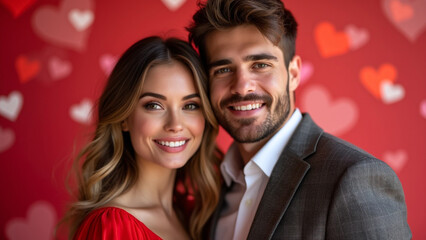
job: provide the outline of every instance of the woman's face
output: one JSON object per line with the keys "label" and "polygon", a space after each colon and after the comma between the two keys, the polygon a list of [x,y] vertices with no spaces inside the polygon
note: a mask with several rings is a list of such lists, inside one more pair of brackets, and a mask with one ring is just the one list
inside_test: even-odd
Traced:
{"label": "woman's face", "polygon": [[138,164],[156,164],[166,168],[173,169],[182,167],[197,150],[201,142],[205,125],[205,120],[203,115],[201,99],[195,86],[191,72],[180,62],[174,61],[169,64],[161,64],[153,67],[148,71],[137,106],[123,124],[123,130],[129,132],[132,144],[135,150],[135,153]]}

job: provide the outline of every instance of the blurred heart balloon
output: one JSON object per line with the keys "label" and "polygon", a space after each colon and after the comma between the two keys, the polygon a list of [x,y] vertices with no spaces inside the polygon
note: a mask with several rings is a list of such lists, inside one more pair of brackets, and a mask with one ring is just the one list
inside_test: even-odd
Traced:
{"label": "blurred heart balloon", "polygon": [[426,25],[426,0],[382,0],[382,7],[386,16],[393,25],[406,37],[413,42],[418,38],[418,36],[424,32]]}

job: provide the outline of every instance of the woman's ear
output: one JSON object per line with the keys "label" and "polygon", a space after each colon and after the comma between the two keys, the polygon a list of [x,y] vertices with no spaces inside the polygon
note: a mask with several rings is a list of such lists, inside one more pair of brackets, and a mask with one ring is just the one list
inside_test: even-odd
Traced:
{"label": "woman's ear", "polygon": [[300,82],[301,72],[302,62],[300,56],[295,55],[289,64],[289,69],[288,67],[289,75],[289,91],[295,91],[298,86]]}
{"label": "woman's ear", "polygon": [[126,131],[125,132],[129,131],[127,122],[127,118],[126,120],[122,121],[121,125],[122,131]]}

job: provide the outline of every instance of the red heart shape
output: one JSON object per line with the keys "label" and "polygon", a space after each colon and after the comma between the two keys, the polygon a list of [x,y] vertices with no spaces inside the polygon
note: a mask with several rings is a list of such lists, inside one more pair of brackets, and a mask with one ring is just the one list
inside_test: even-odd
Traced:
{"label": "red heart shape", "polygon": [[9,10],[13,15],[15,19],[16,18],[19,17],[23,12],[36,2],[36,0],[1,0],[1,1]]}
{"label": "red heart shape", "polygon": [[382,64],[378,70],[377,71],[372,67],[368,66],[361,69],[360,74],[360,76],[361,82],[368,91],[375,97],[379,99],[381,99],[381,86],[384,81],[389,81],[392,83],[394,83],[397,76],[397,71],[395,67],[393,65],[389,64]]}
{"label": "red heart shape", "polygon": [[40,70],[41,64],[39,61],[35,60],[30,60],[25,56],[20,56],[19,55],[15,62],[15,66],[21,83],[26,83],[38,74]]}
{"label": "red heart shape", "polygon": [[350,48],[350,40],[346,33],[342,32],[337,32],[332,24],[328,22],[319,23],[315,29],[314,37],[315,35],[315,40],[317,44],[321,55],[325,58],[344,54],[348,52]]}

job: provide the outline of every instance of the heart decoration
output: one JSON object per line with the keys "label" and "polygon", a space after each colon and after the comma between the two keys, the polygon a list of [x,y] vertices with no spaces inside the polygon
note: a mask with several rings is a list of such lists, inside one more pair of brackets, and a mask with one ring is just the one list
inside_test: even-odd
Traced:
{"label": "heart decoration", "polygon": [[341,55],[347,53],[350,49],[350,40],[348,36],[345,32],[337,32],[334,25],[329,22],[321,22],[315,27],[314,34],[315,40],[319,50],[320,54],[325,58]]}
{"label": "heart decoration", "polygon": [[387,80],[383,81],[380,87],[381,96],[384,103],[389,104],[394,103],[403,99],[405,95],[405,91],[403,87],[400,85],[393,84],[391,81]]}
{"label": "heart decoration", "polygon": [[109,54],[105,54],[101,56],[99,60],[99,64],[101,68],[105,74],[105,75],[109,76],[112,71],[118,60],[118,58]]}
{"label": "heart decoration", "polygon": [[388,151],[383,154],[383,161],[387,163],[396,173],[400,172],[406,164],[408,160],[408,155],[406,151],[402,150],[399,150],[395,151]]}
{"label": "heart decoration", "polygon": [[426,99],[425,99],[421,101],[420,106],[420,115],[424,118],[426,119]]}
{"label": "heart decoration", "polygon": [[414,14],[414,10],[412,6],[408,4],[405,4],[397,0],[394,0],[390,2],[390,8],[393,19],[397,22],[402,22],[408,20],[412,18]]}
{"label": "heart decoration", "polygon": [[382,7],[385,14],[389,21],[409,40],[413,42],[423,33],[426,27],[426,0],[382,0]]}
{"label": "heart decoration", "polygon": [[70,108],[70,115],[73,120],[79,123],[84,124],[90,124],[92,119],[92,111],[93,105],[92,101],[87,99],[83,99],[80,104],[74,105]]}
{"label": "heart decoration", "polygon": [[76,30],[80,32],[86,30],[92,23],[94,19],[94,15],[92,11],[88,10],[84,11],[80,11],[79,9],[73,9],[69,12],[68,17],[69,21],[70,21]]}
{"label": "heart decoration", "polygon": [[15,140],[15,136],[14,132],[10,129],[2,129],[0,126],[0,153],[5,151],[10,148],[13,144]]}
{"label": "heart decoration", "polygon": [[354,25],[349,25],[345,27],[345,30],[344,30],[347,35],[349,39],[349,45],[350,49],[354,50],[358,49],[366,44],[369,40],[369,33],[366,29],[362,29],[358,28]]}
{"label": "heart decoration", "polygon": [[363,85],[372,95],[378,99],[382,99],[382,91],[381,93],[382,84],[386,81],[391,83],[395,82],[397,75],[397,70],[393,65],[389,64],[382,64],[377,71],[372,67],[368,66],[361,69],[360,74],[360,78]]}
{"label": "heart decoration", "polygon": [[338,135],[346,133],[354,127],[358,119],[358,108],[354,101],[347,98],[343,98],[335,100],[332,99],[327,89],[321,86],[312,86],[307,89],[305,89],[301,98],[301,106],[303,110],[310,113],[317,123],[323,127],[327,131],[333,134]]}
{"label": "heart decoration", "polygon": [[178,9],[184,4],[186,0],[162,0],[163,3],[168,9],[172,11],[176,11]]}
{"label": "heart decoration", "polygon": [[54,230],[56,221],[56,212],[51,204],[43,201],[41,201],[32,204],[27,213],[26,218],[16,218],[9,221],[6,225],[5,231],[7,238],[11,240],[34,239],[44,240],[45,239],[53,239]]}
{"label": "heart decoration", "polygon": [[21,93],[17,91],[13,91],[7,97],[5,96],[0,96],[0,115],[12,121],[16,120],[20,112],[23,105],[23,97]]}
{"label": "heart decoration", "polygon": [[54,80],[61,79],[67,77],[72,71],[72,65],[70,62],[63,60],[57,57],[51,57],[48,62],[49,72],[51,76]]}
{"label": "heart decoration", "polygon": [[300,83],[300,84],[304,84],[312,76],[314,72],[314,67],[312,63],[310,62],[303,62],[301,70]]}
{"label": "heart decoration", "polygon": [[63,0],[61,5],[59,8],[50,6],[43,6],[36,10],[32,19],[32,26],[37,35],[46,41],[50,43],[80,51],[85,49],[89,31],[89,27],[94,20],[91,1],[85,0]]}
{"label": "heart decoration", "polygon": [[17,18],[18,17],[36,2],[36,0],[1,0],[1,2],[12,14],[14,18]]}
{"label": "heart decoration", "polygon": [[19,55],[15,61],[15,66],[19,79],[21,83],[25,83],[37,76],[40,71],[41,67],[41,65],[40,61],[36,60],[31,60],[27,57],[22,55]]}

